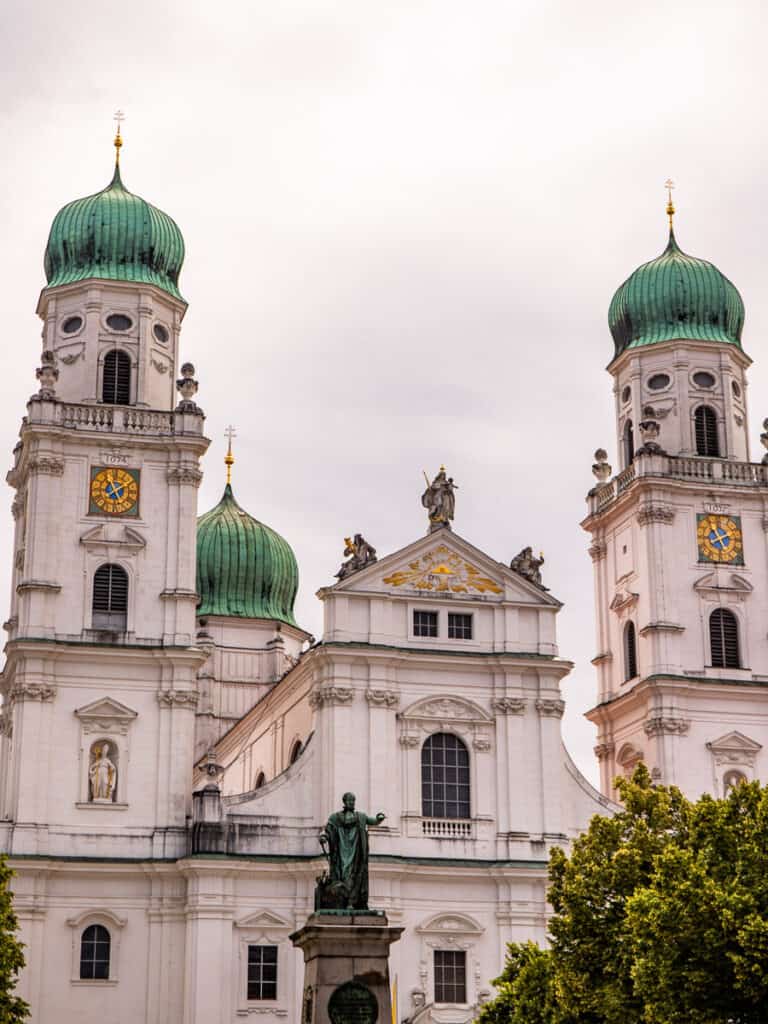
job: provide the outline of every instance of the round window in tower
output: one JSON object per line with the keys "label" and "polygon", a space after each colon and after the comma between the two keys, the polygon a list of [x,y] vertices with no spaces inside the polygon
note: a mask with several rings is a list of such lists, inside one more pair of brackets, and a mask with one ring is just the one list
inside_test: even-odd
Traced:
{"label": "round window in tower", "polygon": [[61,327],[62,332],[66,334],[72,334],[80,330],[83,324],[83,318],[78,315],[66,317]]}
{"label": "round window in tower", "polygon": [[165,326],[157,322],[153,327],[153,334],[157,341],[166,345],[170,337],[169,332]]}
{"label": "round window in tower", "polygon": [[716,385],[716,380],[712,373],[704,371],[699,371],[694,373],[692,378],[696,387],[704,389],[711,389]]}
{"label": "round window in tower", "polygon": [[106,319],[106,323],[109,328],[115,331],[127,331],[132,327],[133,321],[127,316],[123,314],[111,314]]}
{"label": "round window in tower", "polygon": [[741,387],[736,381],[732,381],[732,390],[734,397],[739,398],[741,397]]}
{"label": "round window in tower", "polygon": [[671,383],[671,379],[669,375],[665,373],[658,373],[653,375],[648,379],[647,384],[648,389],[655,391],[659,391],[668,387]]}
{"label": "round window in tower", "polygon": [[622,392],[621,399],[624,404],[628,403],[631,397],[631,389],[629,386],[625,386]]}

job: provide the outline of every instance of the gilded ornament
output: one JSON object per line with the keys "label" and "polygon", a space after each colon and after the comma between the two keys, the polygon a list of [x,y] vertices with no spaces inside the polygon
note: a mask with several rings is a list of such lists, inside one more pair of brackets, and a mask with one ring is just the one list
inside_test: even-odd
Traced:
{"label": "gilded ornament", "polygon": [[439,546],[409,564],[407,569],[400,570],[384,578],[383,583],[397,587],[406,585],[420,591],[440,593],[466,593],[472,590],[482,593],[503,594],[502,588],[491,579],[483,575],[480,570],[444,545]]}
{"label": "gilded ornament", "polygon": [[744,565],[743,550],[743,541],[740,517],[736,516],[709,514],[697,514],[697,537],[699,561]]}
{"label": "gilded ornament", "polygon": [[138,516],[139,481],[139,471],[110,467],[94,467],[91,472],[90,499],[90,514],[127,515]]}

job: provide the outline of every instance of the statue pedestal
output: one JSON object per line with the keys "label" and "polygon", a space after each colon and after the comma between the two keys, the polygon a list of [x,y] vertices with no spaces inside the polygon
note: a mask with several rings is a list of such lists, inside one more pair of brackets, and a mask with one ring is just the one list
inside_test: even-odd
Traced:
{"label": "statue pedestal", "polygon": [[368,911],[352,912],[334,912],[312,913],[304,927],[290,936],[294,945],[303,951],[305,963],[304,991],[300,1024],[391,1024],[391,1000],[388,965],[389,946],[399,939],[404,929],[400,927],[389,927],[385,914]]}

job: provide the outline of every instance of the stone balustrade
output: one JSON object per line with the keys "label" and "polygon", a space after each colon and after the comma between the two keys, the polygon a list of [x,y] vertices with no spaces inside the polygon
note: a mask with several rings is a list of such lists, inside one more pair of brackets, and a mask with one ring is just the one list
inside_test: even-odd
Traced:
{"label": "stone balustrade", "polygon": [[136,436],[170,436],[182,433],[202,434],[203,415],[199,412],[158,410],[134,406],[80,403],[65,403],[57,401],[44,402],[32,400],[29,407],[29,422],[50,424],[67,429],[115,435]]}

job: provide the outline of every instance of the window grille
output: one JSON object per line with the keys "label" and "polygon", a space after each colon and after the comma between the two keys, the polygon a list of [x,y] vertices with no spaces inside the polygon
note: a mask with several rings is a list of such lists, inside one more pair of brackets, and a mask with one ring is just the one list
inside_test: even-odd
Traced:
{"label": "window grille", "polygon": [[466,951],[434,950],[434,999],[436,1003],[466,1003]]}
{"label": "window grille", "polygon": [[458,819],[470,817],[470,778],[469,757],[467,748],[459,738],[452,734],[436,733],[429,737],[423,745],[421,755],[422,779],[422,813],[424,817]]}
{"label": "window grille", "polygon": [[81,939],[80,970],[80,980],[109,980],[111,936],[108,930],[104,926],[95,924],[88,927],[83,931]]}
{"label": "window grille", "polygon": [[128,583],[127,573],[122,567],[112,564],[106,564],[99,567],[94,574],[93,585],[93,628],[120,631],[125,631],[127,627]]}
{"label": "window grille", "polygon": [[738,625],[735,615],[727,609],[717,609],[711,613],[709,623],[710,633],[711,663],[712,667],[729,668],[740,668]]}
{"label": "window grille", "polygon": [[277,946],[257,945],[248,945],[247,983],[247,1000],[273,1000],[277,998]]}
{"label": "window grille", "polygon": [[625,682],[631,679],[638,675],[637,664],[636,639],[636,633],[634,623],[630,621],[626,625],[624,633],[625,661]]}
{"label": "window grille", "polygon": [[716,414],[713,409],[707,406],[699,406],[695,411],[694,417],[695,423],[695,433],[696,451],[698,455],[714,457],[720,457],[720,449]]}
{"label": "window grille", "polygon": [[106,403],[124,405],[130,404],[131,365],[130,358],[126,353],[118,350],[111,350],[105,357],[103,366],[102,401]]}
{"label": "window grille", "polygon": [[413,616],[413,635],[419,637],[438,637],[438,616],[437,612],[423,611],[414,611]]}
{"label": "window grille", "polygon": [[448,637],[451,639],[472,639],[472,614],[460,614],[448,613]]}

